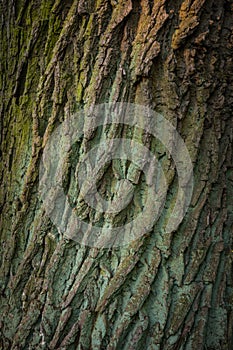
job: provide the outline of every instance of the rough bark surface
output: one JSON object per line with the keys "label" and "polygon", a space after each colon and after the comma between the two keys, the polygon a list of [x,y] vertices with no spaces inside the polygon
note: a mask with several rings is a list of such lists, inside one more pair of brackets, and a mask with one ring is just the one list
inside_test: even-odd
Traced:
{"label": "rough bark surface", "polygon": [[[29,0],[2,0],[1,5],[1,163],[0,167],[1,187],[1,245],[1,331],[0,348],[5,349],[174,349],[196,349],[229,350],[233,348],[233,326],[232,239],[233,157],[232,150],[233,128],[232,108],[233,104],[233,1],[197,0],[159,1],[103,0]],[[164,210],[151,233],[134,242],[129,246],[110,250],[85,247],[63,237],[45,214],[38,193],[38,181],[39,163],[43,147],[52,131],[68,114],[74,112],[77,104],[87,105],[111,101],[126,101],[149,106],[163,115],[175,126],[185,141],[194,165],[195,185],[192,202],[182,223],[176,232],[164,236],[163,228],[176,197],[177,183],[176,169],[165,149],[159,142],[138,130],[132,132],[132,138],[140,139],[155,152],[160,159],[169,184],[169,190]],[[129,164],[116,160],[103,174],[101,189],[103,195],[111,196],[114,186],[112,174],[126,177],[131,168]],[[144,184],[141,176],[138,181],[138,191],[130,208],[116,218],[118,224],[135,216],[142,209]],[[73,190],[73,174],[77,164],[71,158],[67,165],[66,187],[71,199],[75,204],[75,194]],[[80,152],[100,141],[100,133],[86,135],[76,147]],[[80,208],[88,220],[95,222],[93,211]],[[110,131],[116,134],[130,132],[123,127]]]}

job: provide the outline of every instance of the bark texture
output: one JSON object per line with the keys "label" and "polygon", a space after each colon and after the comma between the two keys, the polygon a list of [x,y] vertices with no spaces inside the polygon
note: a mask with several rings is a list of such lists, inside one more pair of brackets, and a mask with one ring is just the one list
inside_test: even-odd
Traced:
{"label": "bark texture", "polygon": [[[201,0],[143,0],[139,1],[123,0],[29,0],[1,0],[1,163],[0,167],[1,189],[0,203],[1,215],[1,331],[0,348],[5,349],[154,349],[174,350],[187,349],[229,350],[233,348],[233,326],[232,239],[233,157],[232,150],[233,128],[232,108],[233,104],[233,1]],[[111,101],[125,101],[149,106],[163,115],[175,126],[185,141],[194,165],[195,185],[192,202],[184,219],[177,231],[167,235],[163,234],[163,227],[175,202],[178,183],[175,167],[165,148],[158,141],[138,130],[128,130],[124,127],[111,130],[113,136],[127,134],[147,145],[159,157],[169,185],[165,208],[151,233],[134,242],[129,246],[110,250],[85,247],[63,237],[45,214],[38,193],[39,163],[43,147],[52,131],[64,119],[64,115],[74,112],[77,104],[88,105]],[[130,164],[117,160],[104,171],[100,191],[107,197],[112,195],[114,186],[113,174],[124,177],[133,169]],[[115,219],[117,224],[136,216],[143,206],[144,177],[134,173],[138,179],[137,192],[130,207]],[[71,157],[67,165],[65,183],[71,202],[75,203],[73,176],[77,164]],[[101,140],[97,131],[94,135],[86,135],[76,147],[77,152],[84,152]],[[85,219],[95,222],[95,213],[86,207],[79,207]]]}

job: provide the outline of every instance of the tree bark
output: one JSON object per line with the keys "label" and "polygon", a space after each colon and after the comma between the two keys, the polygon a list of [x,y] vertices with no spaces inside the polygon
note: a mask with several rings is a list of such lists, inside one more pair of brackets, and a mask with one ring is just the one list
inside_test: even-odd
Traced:
{"label": "tree bark", "polygon": [[[232,77],[233,73],[233,1],[195,0],[172,1],[90,0],[41,0],[3,1],[1,5],[1,163],[0,167],[1,181],[1,245],[1,349],[188,349],[229,350],[233,348],[233,329],[232,239],[233,157],[232,153],[233,123],[232,115],[233,95]],[[82,245],[64,236],[45,213],[38,191],[40,162],[44,146],[55,128],[64,120],[64,115],[75,113],[77,105],[88,107],[93,104],[121,101],[147,106],[160,113],[175,127],[185,142],[194,167],[194,189],[191,203],[182,223],[173,233],[163,234],[163,227],[175,202],[178,185],[176,170],[169,154],[159,141],[140,130],[132,131],[132,139],[139,139],[158,156],[169,185],[164,209],[150,233],[123,247],[104,249]],[[113,172],[127,176],[131,164],[117,160],[102,173],[100,190],[104,196],[111,196],[114,187]],[[120,214],[116,220],[120,225],[126,218],[135,217],[142,208],[145,185],[141,175],[136,185],[137,193],[128,212]],[[87,134],[74,147],[80,155],[102,139],[97,130],[93,135]],[[66,191],[75,203],[72,178],[77,164],[71,158],[65,180]],[[114,129],[114,135],[131,133],[128,128]],[[85,219],[94,220],[92,210],[87,208]]]}

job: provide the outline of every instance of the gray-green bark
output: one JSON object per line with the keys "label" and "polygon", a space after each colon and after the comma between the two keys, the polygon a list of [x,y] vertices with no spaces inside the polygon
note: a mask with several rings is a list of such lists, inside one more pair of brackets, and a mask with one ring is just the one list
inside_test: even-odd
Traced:
{"label": "gray-green bark", "polygon": [[[154,1],[145,0],[92,1],[13,0],[1,2],[1,187],[1,324],[1,349],[200,349],[226,350],[233,348],[232,230],[233,167],[232,154],[233,122],[232,114],[233,90],[232,84],[233,6],[232,1],[197,0],[171,1],[162,0]],[[73,113],[77,104],[86,105],[110,101],[125,101],[149,106],[163,115],[175,126],[185,141],[193,162],[195,182],[192,202],[182,223],[176,231],[168,235],[162,235],[162,228],[174,203],[177,189],[176,171],[169,156],[160,143],[137,130],[132,137],[139,138],[159,156],[170,187],[164,211],[151,233],[126,247],[109,250],[85,247],[63,237],[45,214],[38,194],[39,168],[43,140],[47,139],[54,128],[63,120],[65,113]],[[129,164],[118,163],[104,173],[101,191],[106,195],[112,191],[112,173],[117,170],[127,173]],[[129,211],[118,218],[119,223],[140,211],[144,186],[141,179],[138,184],[138,193]],[[85,137],[76,149],[84,149],[99,141],[98,134]],[[66,186],[72,200],[71,180],[75,165],[69,164],[71,177],[67,175]],[[92,220],[93,216],[90,209],[86,217]],[[116,129],[115,134],[129,131]]]}

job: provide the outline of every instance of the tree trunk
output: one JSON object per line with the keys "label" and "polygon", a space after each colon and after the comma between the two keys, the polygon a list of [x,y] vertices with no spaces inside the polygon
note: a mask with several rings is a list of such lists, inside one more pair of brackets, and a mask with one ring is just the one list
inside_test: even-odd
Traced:
{"label": "tree trunk", "polygon": [[[1,339],[1,349],[191,349],[233,349],[232,229],[233,168],[232,153],[233,121],[232,117],[233,91],[232,79],[233,73],[233,5],[232,1],[197,0],[159,1],[103,0],[57,0],[3,1],[1,5],[1,175]],[[159,160],[169,186],[163,210],[150,231],[125,245],[114,247],[91,246],[66,236],[55,224],[46,211],[38,191],[40,164],[45,146],[55,130],[68,116],[77,112],[77,105],[86,108],[102,103],[118,101],[148,107],[166,118],[175,128],[185,143],[194,168],[194,188],[191,202],[182,222],[171,232],[165,233],[164,228],[176,200],[179,178],[173,158],[161,141],[140,128],[123,125],[114,128],[102,127],[86,133],[74,144],[66,165],[63,184],[72,206],[79,210],[87,222],[95,223],[97,213],[88,206],[83,207],[76,201],[75,176],[79,160],[75,161],[75,151],[80,158],[105,137],[127,137],[139,141],[154,153]],[[115,159],[107,164],[99,179],[99,190],[104,198],[114,198],[115,180],[127,178],[133,173],[135,196],[122,212],[112,218],[114,226],[136,217],[143,207],[146,188],[144,174],[127,160]],[[102,212],[99,221],[103,227],[110,217]]]}

